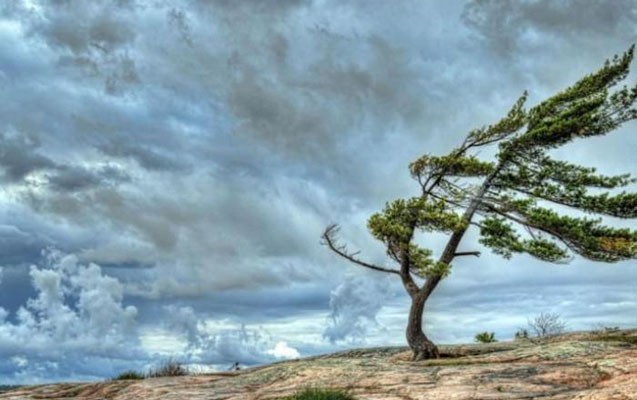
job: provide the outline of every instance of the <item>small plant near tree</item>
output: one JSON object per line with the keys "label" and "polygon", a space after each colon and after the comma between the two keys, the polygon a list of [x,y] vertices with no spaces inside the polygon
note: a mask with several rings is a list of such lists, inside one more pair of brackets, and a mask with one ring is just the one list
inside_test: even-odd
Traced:
{"label": "small plant near tree", "polygon": [[514,339],[517,340],[521,340],[528,339],[529,337],[529,333],[527,329],[521,328],[517,330],[514,336]]}
{"label": "small plant near tree", "polygon": [[350,394],[345,391],[340,389],[320,388],[307,388],[289,397],[284,398],[280,400],[356,400],[356,398]]}
{"label": "small plant near tree", "polygon": [[484,331],[486,332],[482,332],[475,335],[475,341],[479,343],[492,343],[497,342],[497,339],[495,339],[495,333],[493,332],[488,332]]}
{"label": "small plant near tree", "polygon": [[545,338],[551,336],[560,334],[564,332],[567,324],[561,319],[560,315],[556,313],[547,312],[545,313],[541,313],[532,319],[528,319],[528,325],[537,338]]}
{"label": "small plant near tree", "polygon": [[115,380],[141,380],[146,378],[145,374],[133,370],[129,370],[121,373],[114,378],[112,379]]}
{"label": "small plant near tree", "polygon": [[[616,56],[597,71],[582,78],[572,86],[526,110],[526,92],[515,102],[508,113],[496,123],[471,130],[458,146],[445,155],[424,155],[409,164],[410,173],[419,186],[419,195],[388,202],[383,210],[371,216],[367,225],[372,235],[384,244],[387,256],[395,265],[388,267],[360,259],[358,251],[350,251],[338,238],[338,224],[329,225],[322,234],[323,244],[343,258],[361,267],[397,276],[412,301],[407,321],[406,338],[415,360],[439,357],[439,351],[422,329],[425,305],[442,280],[448,277],[456,263],[470,267],[467,257],[480,255],[480,251],[463,242],[468,229],[478,229],[479,243],[507,259],[520,252],[550,263],[567,263],[574,254],[593,261],[612,263],[637,258],[637,232],[629,228],[606,226],[601,216],[629,219],[637,218],[637,193],[615,191],[636,182],[627,174],[610,176],[597,173],[595,169],[558,159],[552,151],[575,140],[602,136],[617,129],[626,122],[637,118],[637,109],[632,106],[637,99],[637,87],[619,86],[627,76],[634,52],[634,46],[621,56]],[[558,332],[564,328],[548,314],[530,324],[533,331],[542,336]],[[447,235],[446,244],[439,249],[429,247],[431,241],[421,233],[439,232]],[[491,159],[478,158],[488,146],[497,146]]]}
{"label": "small plant near tree", "polygon": [[152,369],[148,374],[148,377],[154,378],[155,377],[183,376],[188,375],[188,370],[178,361],[171,359],[169,359],[156,369]]}
{"label": "small plant near tree", "polygon": [[151,369],[147,374],[132,370],[125,371],[116,376],[113,380],[139,380],[149,378],[191,375],[190,371],[184,367],[182,363],[172,359],[169,359],[155,369]]}

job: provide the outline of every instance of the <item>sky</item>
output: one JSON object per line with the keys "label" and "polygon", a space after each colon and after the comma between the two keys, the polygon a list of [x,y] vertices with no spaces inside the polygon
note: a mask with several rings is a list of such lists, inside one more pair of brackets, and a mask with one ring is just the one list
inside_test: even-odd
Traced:
{"label": "sky", "polygon": [[[57,381],[100,380],[130,369],[146,370],[172,357],[199,371],[228,369],[235,361],[245,366],[357,347],[403,344],[409,299],[393,276],[363,270],[340,259],[320,244],[320,234],[329,223],[340,223],[342,239],[369,261],[388,266],[383,247],[366,230],[366,218],[392,199],[416,195],[419,187],[409,176],[408,163],[425,153],[442,154],[456,146],[470,130],[497,121],[526,89],[530,106],[564,88],[637,42],[637,1],[474,0],[470,1],[252,0],[19,0],[0,2],[0,384],[24,384]],[[567,265],[550,265],[521,255],[505,261],[478,246],[476,232],[469,232],[460,248],[483,251],[481,258],[462,257],[426,305],[426,332],[438,343],[471,342],[476,332],[491,331],[504,341],[540,312],[559,313],[571,331],[599,326],[637,326],[637,269],[634,260],[608,265],[575,258]],[[608,135],[572,144],[555,152],[556,157],[594,167],[604,174],[636,173],[637,123],[629,123]],[[423,238],[438,252],[444,237]]]}

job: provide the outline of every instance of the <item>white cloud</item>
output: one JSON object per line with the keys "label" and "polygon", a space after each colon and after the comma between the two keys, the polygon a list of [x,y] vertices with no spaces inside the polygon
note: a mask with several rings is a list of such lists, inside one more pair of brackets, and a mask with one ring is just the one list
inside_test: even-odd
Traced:
{"label": "white cloud", "polygon": [[269,362],[282,358],[298,358],[300,355],[297,349],[291,347],[284,341],[276,341],[268,331],[262,327],[249,327],[242,324],[237,327],[234,323],[212,320],[201,315],[197,315],[191,307],[179,307],[169,306],[165,308],[168,319],[166,323],[167,331],[180,335],[179,338],[187,343],[185,349],[180,356],[192,363],[201,363],[214,364],[223,366],[238,362],[242,365],[251,365]]}
{"label": "white cloud", "polygon": [[[94,264],[84,265],[78,263],[77,257],[51,250],[46,255],[46,262],[41,266],[31,266],[29,274],[36,294],[17,310],[13,320],[9,320],[10,314],[5,310],[0,308],[0,353],[4,359],[11,360],[15,366],[14,377],[33,375],[30,379],[51,379],[68,374],[83,374],[74,370],[82,360],[109,360],[87,376],[99,376],[117,363],[135,363],[135,359],[144,356],[138,349],[138,341],[135,329],[136,307],[123,305],[123,286],[116,279],[103,275],[100,267]],[[38,368],[44,359],[56,366],[43,376]],[[3,382],[11,377],[3,377]]]}
{"label": "white cloud", "polygon": [[388,281],[385,276],[377,274],[373,276],[365,275],[350,275],[331,292],[330,299],[331,314],[323,334],[332,343],[345,340],[350,340],[354,342],[365,343],[365,338],[369,328],[377,325],[376,317],[390,297]]}
{"label": "white cloud", "polygon": [[11,361],[20,369],[21,369],[27,366],[29,362],[28,361],[25,357],[15,356],[11,358]]}
{"label": "white cloud", "polygon": [[281,341],[276,343],[275,347],[272,349],[267,351],[267,353],[272,355],[277,358],[282,359],[290,359],[299,358],[300,354],[298,350],[294,348],[289,346],[286,341]]}

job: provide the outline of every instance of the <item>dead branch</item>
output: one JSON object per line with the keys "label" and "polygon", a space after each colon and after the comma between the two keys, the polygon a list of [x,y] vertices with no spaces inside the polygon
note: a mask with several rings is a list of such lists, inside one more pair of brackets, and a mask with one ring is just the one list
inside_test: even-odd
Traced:
{"label": "dead branch", "polygon": [[363,261],[355,257],[360,252],[348,252],[346,246],[338,243],[337,235],[339,230],[338,224],[330,224],[325,230],[322,235],[322,240],[321,244],[325,245],[338,255],[356,264],[376,271],[396,274],[400,275],[400,271],[381,267]]}

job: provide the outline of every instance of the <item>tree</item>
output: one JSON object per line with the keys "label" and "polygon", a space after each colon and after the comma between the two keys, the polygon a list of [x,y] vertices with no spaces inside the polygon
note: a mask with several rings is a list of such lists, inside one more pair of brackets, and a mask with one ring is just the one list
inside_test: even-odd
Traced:
{"label": "tree", "polygon": [[534,318],[528,320],[528,325],[538,338],[545,338],[549,336],[557,335],[563,333],[566,327],[566,323],[561,318],[559,314],[547,312],[548,313],[541,313]]}
{"label": "tree", "polygon": [[[410,173],[420,186],[420,196],[390,201],[382,211],[371,216],[368,221],[368,230],[385,245],[387,256],[398,266],[386,267],[363,261],[338,240],[338,227],[335,223],[325,229],[321,241],[338,255],[362,267],[399,276],[411,300],[406,335],[414,360],[438,357],[438,349],[423,332],[423,315],[425,304],[442,279],[449,275],[453,261],[459,257],[480,255],[479,251],[459,251],[460,243],[470,227],[479,229],[480,243],[506,259],[517,253],[526,253],[541,260],[554,263],[568,262],[574,254],[596,261],[615,262],[637,257],[637,231],[604,225],[601,216],[632,218],[637,217],[637,194],[614,190],[636,182],[628,174],[613,176],[600,175],[593,169],[553,158],[549,152],[576,139],[604,135],[637,116],[633,103],[637,97],[637,87],[617,86],[627,76],[634,51],[634,46],[621,56],[616,56],[596,72],[584,77],[572,86],[529,109],[525,109],[526,91],[515,103],[508,113],[497,123],[470,131],[460,145],[445,156],[424,155],[409,165]],[[435,260],[432,250],[422,246],[416,232],[442,232],[448,235],[448,242]],[[474,151],[497,144],[497,152],[491,162],[478,158]],[[593,214],[599,218],[585,217],[582,213]]]}

